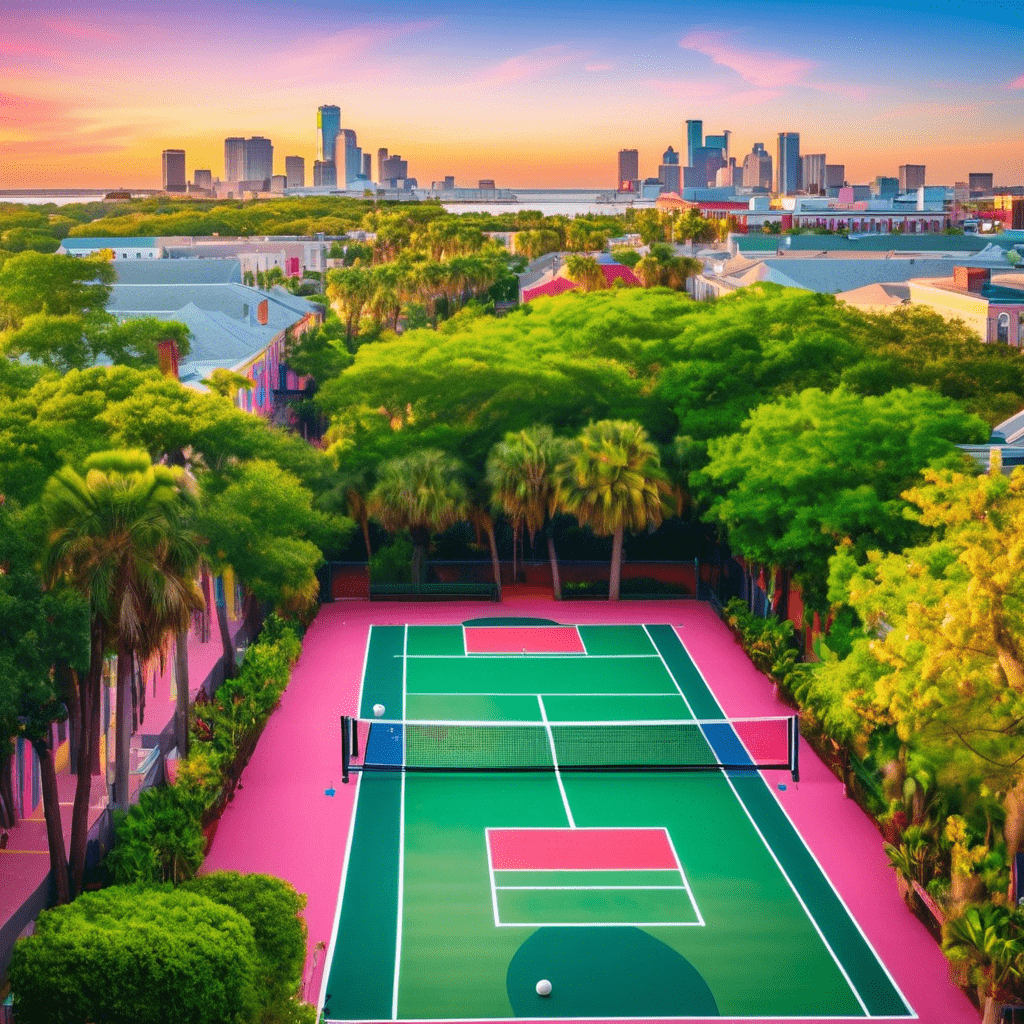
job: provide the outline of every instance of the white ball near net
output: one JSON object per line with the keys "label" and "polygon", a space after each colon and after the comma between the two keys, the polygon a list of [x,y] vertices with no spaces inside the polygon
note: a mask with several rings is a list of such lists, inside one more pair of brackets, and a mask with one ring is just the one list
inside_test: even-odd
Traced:
{"label": "white ball near net", "polygon": [[385,714],[386,709],[383,704],[375,704],[372,709],[374,716],[380,718]]}

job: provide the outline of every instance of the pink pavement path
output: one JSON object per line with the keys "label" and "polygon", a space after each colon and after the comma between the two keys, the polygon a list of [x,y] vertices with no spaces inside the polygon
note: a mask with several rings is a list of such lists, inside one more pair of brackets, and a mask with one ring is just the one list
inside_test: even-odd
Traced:
{"label": "pink pavement path", "polygon": [[[305,913],[310,933],[304,995],[314,1002],[320,991],[326,949],[330,943],[356,786],[340,784],[339,715],[356,713],[369,625],[444,624],[491,616],[545,617],[562,623],[672,623],[728,717],[790,713],[774,698],[771,683],[757,671],[709,606],[694,602],[559,602],[534,597],[506,600],[500,605],[476,602],[433,604],[345,602],[324,606],[306,636],[303,653],[280,706],[271,717],[234,800],[224,814],[203,870],[228,869],[265,872],[285,878],[309,898]],[[949,981],[946,961],[930,934],[902,904],[877,831],[856,804],[843,796],[843,787],[802,740],[800,781],[778,797],[923,1024],[977,1024],[979,1016],[965,996]],[[768,772],[769,786],[789,776]]]}

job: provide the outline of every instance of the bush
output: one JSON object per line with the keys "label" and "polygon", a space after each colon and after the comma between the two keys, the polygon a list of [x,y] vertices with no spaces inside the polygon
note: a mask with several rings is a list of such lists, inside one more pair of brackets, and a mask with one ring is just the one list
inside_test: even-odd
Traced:
{"label": "bush", "polygon": [[372,584],[407,584],[412,582],[411,569],[413,546],[410,537],[404,533],[395,537],[392,543],[381,548],[373,555],[369,562],[369,577]]}
{"label": "bush", "polygon": [[[620,596],[626,598],[637,596],[675,596],[684,597],[689,595],[689,590],[684,584],[670,582],[648,577],[623,578],[620,583]],[[609,584],[606,580],[570,582],[563,584],[563,599],[570,599],[574,597],[600,597],[607,598],[609,593]]]}
{"label": "bush", "polygon": [[198,895],[164,889],[117,887],[83,895],[73,903],[40,914],[34,935],[16,943],[10,967],[16,1020],[36,1024],[164,1024],[169,1019],[204,1024],[250,1019],[258,1009],[253,982],[258,956],[252,927],[241,913]]}
{"label": "bush", "polygon": [[176,882],[193,877],[202,863],[205,850],[200,818],[202,809],[192,794],[176,786],[143,790],[139,796],[139,802],[126,813],[119,815],[115,827],[115,845],[108,856],[107,863],[116,883],[121,885],[143,882]]}
{"label": "bush", "polygon": [[300,915],[307,899],[283,879],[261,874],[243,874],[233,871],[220,871],[202,876],[182,884],[178,890],[194,893],[234,909],[246,918],[252,927],[258,958],[255,980],[261,1003],[269,1004],[288,1000],[298,992],[301,983],[306,951],[306,923]]}

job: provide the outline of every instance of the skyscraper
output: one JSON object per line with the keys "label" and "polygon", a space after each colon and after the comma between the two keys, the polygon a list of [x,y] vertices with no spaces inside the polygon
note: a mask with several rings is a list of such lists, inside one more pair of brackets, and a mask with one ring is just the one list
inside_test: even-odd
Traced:
{"label": "skyscraper", "polygon": [[242,180],[257,181],[271,178],[273,174],[273,146],[271,140],[263,137],[255,136],[245,141],[245,174]]}
{"label": "skyscraper", "polygon": [[617,168],[618,173],[616,187],[629,189],[633,187],[632,183],[639,178],[639,168],[638,151],[634,149],[619,150]]}
{"label": "skyscraper", "polygon": [[246,179],[246,140],[241,137],[231,137],[225,139],[224,174],[225,181],[230,182],[240,181]]}
{"label": "skyscraper", "polygon": [[399,154],[395,154],[386,158],[382,163],[381,178],[381,183],[386,182],[391,183],[408,178],[408,162],[402,159]]}
{"label": "skyscraper", "polygon": [[807,154],[802,156],[802,186],[808,192],[824,193],[826,186],[826,154]]}
{"label": "skyscraper", "polygon": [[313,167],[313,183],[314,187],[337,187],[337,178],[335,165],[333,161],[327,161],[315,160]]}
{"label": "skyscraper", "polygon": [[757,141],[753,146],[752,151],[744,157],[742,168],[742,183],[744,187],[758,187],[771,189],[773,179],[771,155],[767,152],[763,143]]}
{"label": "skyscraper", "polygon": [[341,130],[340,123],[340,107],[332,105],[321,105],[317,111],[317,160],[335,162],[335,155],[336,139]]}
{"label": "skyscraper", "polygon": [[363,177],[368,180],[372,178],[372,157],[371,153],[367,152],[362,154],[362,161],[363,167],[362,169]]}
{"label": "skyscraper", "polygon": [[385,179],[384,166],[388,158],[388,151],[386,147],[380,147],[377,152],[377,181],[381,182]]}
{"label": "skyscraper", "polygon": [[193,175],[193,185],[195,188],[212,189],[212,171],[208,169],[195,169]]}
{"label": "skyscraper", "polygon": [[167,149],[162,152],[162,172],[163,190],[170,192],[185,192],[187,188],[187,182],[185,166],[185,151],[181,149]]}
{"label": "skyscraper", "polygon": [[779,132],[778,137],[777,181],[776,190],[779,194],[791,195],[795,193],[801,188],[801,168],[799,146],[799,133],[791,132]]}
{"label": "skyscraper", "polygon": [[911,165],[900,165],[898,170],[900,191],[903,192],[913,191],[925,185],[925,165]]}
{"label": "skyscraper", "polygon": [[833,164],[826,164],[826,188],[840,188],[844,186],[845,180],[845,165]]}
{"label": "skyscraper", "polygon": [[693,160],[695,150],[703,146],[703,124],[702,120],[687,120],[685,138],[686,143],[687,161],[686,166],[690,167],[694,167]]}
{"label": "skyscraper", "polygon": [[357,181],[362,172],[362,153],[357,144],[356,132],[351,129],[342,128],[339,132],[335,157],[339,187],[343,187],[348,181]]}
{"label": "skyscraper", "polygon": [[681,190],[681,169],[679,163],[679,155],[671,145],[663,155],[658,176],[662,183],[662,192],[670,192],[679,194]]}
{"label": "skyscraper", "polygon": [[705,137],[703,144],[705,148],[717,148],[722,150],[724,160],[728,163],[729,157],[729,142],[732,132],[727,130],[719,135],[709,135]]}
{"label": "skyscraper", "polygon": [[689,177],[699,187],[703,188],[713,184],[718,170],[727,165],[721,147],[713,147],[705,146],[694,149],[691,166],[693,173]]}
{"label": "skyscraper", "polygon": [[292,188],[300,188],[305,187],[305,181],[304,158],[300,156],[287,156],[285,160],[285,164],[287,183],[287,187]]}

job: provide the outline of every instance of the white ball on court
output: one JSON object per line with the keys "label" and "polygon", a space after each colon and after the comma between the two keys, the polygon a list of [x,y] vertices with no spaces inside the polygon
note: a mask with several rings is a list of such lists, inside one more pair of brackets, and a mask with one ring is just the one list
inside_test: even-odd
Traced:
{"label": "white ball on court", "polygon": [[373,712],[375,716],[379,718],[385,714],[385,706],[381,704],[375,704],[373,707]]}
{"label": "white ball on court", "polygon": [[538,995],[546,997],[550,995],[552,990],[552,985],[550,981],[545,979],[539,980],[536,985],[536,991]]}

